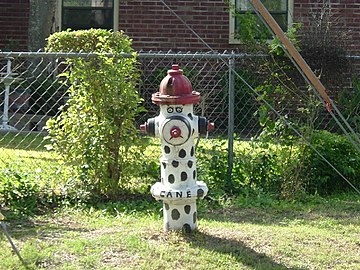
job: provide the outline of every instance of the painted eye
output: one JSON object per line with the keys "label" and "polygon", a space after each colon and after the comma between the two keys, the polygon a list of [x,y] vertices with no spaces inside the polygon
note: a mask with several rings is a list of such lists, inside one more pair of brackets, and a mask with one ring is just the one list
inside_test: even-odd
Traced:
{"label": "painted eye", "polygon": [[172,107],[168,107],[167,110],[168,113],[173,113],[174,112],[174,108]]}
{"label": "painted eye", "polygon": [[182,113],[183,109],[182,107],[177,107],[175,108],[177,113]]}

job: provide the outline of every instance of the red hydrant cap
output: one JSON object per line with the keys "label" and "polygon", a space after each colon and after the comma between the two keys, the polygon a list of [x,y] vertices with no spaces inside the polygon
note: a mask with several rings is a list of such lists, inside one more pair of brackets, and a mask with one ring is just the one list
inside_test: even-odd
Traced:
{"label": "red hydrant cap", "polygon": [[170,133],[171,138],[176,138],[181,137],[181,130],[180,128],[175,126],[176,127],[171,128]]}
{"label": "red hydrant cap", "polygon": [[153,103],[158,104],[164,104],[168,105],[173,104],[194,104],[200,102],[200,93],[192,91],[192,87],[190,82],[187,77],[183,75],[183,71],[179,67],[178,65],[172,65],[172,69],[167,72],[168,75],[161,81],[160,86],[159,92],[153,94],[152,99]]}

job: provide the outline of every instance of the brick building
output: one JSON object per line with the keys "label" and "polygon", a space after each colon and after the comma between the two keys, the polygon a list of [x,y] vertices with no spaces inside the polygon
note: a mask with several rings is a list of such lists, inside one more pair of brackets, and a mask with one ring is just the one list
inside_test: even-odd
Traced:
{"label": "brick building", "polygon": [[29,0],[0,0],[0,50],[27,50],[28,46],[28,36],[29,14]]}
{"label": "brick building", "polygon": [[[34,5],[43,5],[49,2],[55,2],[49,6],[52,10],[45,11],[46,16],[50,17],[51,27],[46,26],[44,34],[36,39],[41,39],[42,43],[48,33],[69,27],[73,28],[100,27],[124,30],[133,39],[135,50],[172,51],[210,51],[209,47],[217,51],[231,50],[241,48],[241,43],[233,37],[234,28],[241,31],[241,26],[236,25],[235,21],[232,17],[224,0],[173,0],[169,1],[153,0],[85,0],[77,1],[63,0],[41,1],[17,0],[0,0],[0,49],[16,51],[33,50],[39,46],[31,46],[31,38],[40,31],[31,28],[34,18],[43,18]],[[272,2],[281,4],[273,10],[273,15],[285,25],[294,22],[302,22],[304,31],[309,27],[311,13],[321,6],[316,2],[326,2],[330,4],[333,16],[340,31],[346,31],[348,38],[347,45],[348,53],[352,55],[360,55],[360,2],[356,0],[334,0],[324,1],[302,0],[277,0]],[[241,10],[245,12],[248,8],[247,0],[231,0]],[[201,41],[199,37],[209,45],[207,46]],[[37,24],[41,24],[41,20],[38,20]]]}

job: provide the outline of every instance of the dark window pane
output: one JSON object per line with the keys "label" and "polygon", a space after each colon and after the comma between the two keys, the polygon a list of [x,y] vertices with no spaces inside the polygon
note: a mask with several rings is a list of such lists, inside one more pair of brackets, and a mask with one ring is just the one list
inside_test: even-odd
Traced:
{"label": "dark window pane", "polygon": [[281,11],[286,12],[288,8],[287,5],[287,1],[289,0],[263,0],[262,2],[267,9],[271,12],[276,11]]}
{"label": "dark window pane", "polygon": [[63,11],[63,22],[62,22],[64,30],[70,28],[73,30],[87,29],[94,28],[113,29],[113,9],[82,9],[68,8],[64,8]]}
{"label": "dark window pane", "polygon": [[[241,29],[247,28],[248,29],[244,32],[248,31],[252,31],[254,37],[257,38],[265,38],[263,37],[272,38],[270,33],[262,22],[258,17],[254,11],[251,4],[248,0],[236,0],[236,4],[237,14],[235,17],[235,35],[238,38],[243,36],[244,30],[242,34]],[[283,31],[287,31],[288,27],[288,0],[262,0],[262,2],[267,9],[280,26]]]}
{"label": "dark window pane", "polygon": [[283,31],[287,31],[288,27],[287,15],[285,14],[272,14],[272,15],[276,21],[282,29]]}

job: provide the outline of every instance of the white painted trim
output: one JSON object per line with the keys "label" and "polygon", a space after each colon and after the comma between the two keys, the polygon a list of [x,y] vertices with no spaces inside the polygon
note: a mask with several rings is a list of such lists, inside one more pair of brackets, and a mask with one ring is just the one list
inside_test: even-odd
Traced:
{"label": "white painted trim", "polygon": [[[237,39],[234,38],[235,24],[235,19],[230,10],[229,15],[229,44],[242,44],[241,40]],[[288,0],[288,28],[292,28],[291,27],[293,23],[294,2],[294,1],[295,0]],[[231,0],[231,5],[235,5],[235,1],[237,0]]]}

